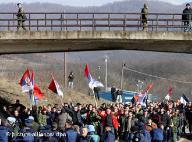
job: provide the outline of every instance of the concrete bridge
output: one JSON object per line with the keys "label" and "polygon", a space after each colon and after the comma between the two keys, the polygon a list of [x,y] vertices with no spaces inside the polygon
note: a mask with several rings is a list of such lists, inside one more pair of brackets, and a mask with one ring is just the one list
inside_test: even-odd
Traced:
{"label": "concrete bridge", "polygon": [[76,51],[111,50],[133,50],[150,51],[169,52],[188,53],[192,53],[192,33],[176,32],[141,32],[119,31],[25,31],[16,32],[14,31],[5,31],[0,33],[0,54],[15,53],[22,53],[59,52],[65,51],[66,52]]}
{"label": "concrete bridge", "polygon": [[183,27],[181,19],[181,14],[165,14],[155,13],[149,14],[148,32],[141,31],[142,27],[140,18],[140,13],[26,13],[28,20],[25,22],[27,31],[17,30],[17,18],[14,18],[17,13],[0,13],[1,17],[9,15],[7,18],[0,18],[0,54],[34,53],[47,52],[59,52],[84,51],[107,50],[130,50],[153,51],[164,52],[187,53],[192,53],[192,33],[188,32],[187,33],[183,32]]}

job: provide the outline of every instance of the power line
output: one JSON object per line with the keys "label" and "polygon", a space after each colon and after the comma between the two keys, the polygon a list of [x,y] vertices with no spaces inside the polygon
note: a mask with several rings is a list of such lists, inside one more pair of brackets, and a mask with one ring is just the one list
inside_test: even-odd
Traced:
{"label": "power line", "polygon": [[192,84],[192,82],[190,82],[178,80],[171,79],[167,78],[154,75],[150,74],[135,70],[136,69],[132,69],[128,67],[124,67],[125,70],[127,70],[140,74],[147,76],[161,79],[168,80],[174,82],[186,84]]}

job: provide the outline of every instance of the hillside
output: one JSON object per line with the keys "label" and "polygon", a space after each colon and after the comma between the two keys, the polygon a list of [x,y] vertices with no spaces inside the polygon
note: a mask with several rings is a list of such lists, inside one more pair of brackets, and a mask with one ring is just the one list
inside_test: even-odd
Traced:
{"label": "hillside", "polygon": [[[34,3],[28,4],[24,3],[25,11],[27,12],[140,12],[141,8],[145,2],[146,3],[147,3],[149,7],[149,11],[152,12],[172,12],[170,13],[178,12],[182,12],[183,8],[185,7],[183,3],[183,5],[174,5],[167,2],[156,1],[140,0],[123,0],[125,1],[121,1],[107,4],[102,6],[96,7],[91,6],[87,7],[77,7],[65,6],[57,4],[51,3]],[[16,3],[10,3],[6,4],[0,4],[0,11],[3,12],[8,12],[6,11],[12,12],[16,12],[17,10]]]}
{"label": "hillside", "polygon": [[[186,54],[163,53],[153,52],[127,51],[100,51],[98,52],[79,52],[67,53],[67,75],[70,71],[74,71],[75,75],[75,90],[84,94],[87,94],[88,89],[87,80],[83,74],[85,64],[89,63],[92,74],[94,78],[98,78],[99,75],[102,82],[105,83],[105,66],[104,59],[106,55],[109,57],[108,72],[108,86],[114,85],[120,88],[121,72],[122,63],[126,63],[127,66],[142,72],[158,76],[176,80],[192,82],[192,54]],[[62,87],[64,83],[64,70],[63,53],[44,53],[42,54],[7,55],[0,56],[0,75],[8,81],[10,81],[16,84],[21,77],[26,68],[33,69],[35,72],[36,83],[45,91],[51,78],[51,74],[53,74]],[[150,3],[145,0],[131,0],[127,1],[121,1],[104,5],[99,7],[73,7],[47,3],[38,3],[24,4],[25,11],[28,12],[139,12],[144,3],[147,2],[149,6],[149,12],[174,12],[181,13],[185,5],[173,5],[169,3],[156,1],[150,1]],[[142,80],[145,82],[145,86],[151,82],[156,82],[155,88],[150,92],[160,97],[158,98],[163,98],[170,86],[174,87],[175,98],[179,96],[183,93],[187,94],[187,96],[191,96],[192,91],[191,88],[191,84],[179,83],[172,81],[168,81],[141,75],[130,71],[125,71],[123,88],[129,90],[137,90],[136,83],[137,85],[137,80]],[[0,4],[0,12],[16,12],[17,8],[15,3],[8,4]],[[102,67],[99,70],[98,66]],[[8,88],[3,91],[9,90]]]}
{"label": "hillside", "polygon": [[[0,85],[0,105],[1,103],[0,111],[0,113],[4,105],[7,106],[10,104],[16,103],[15,102],[15,100],[19,99],[21,103],[28,107],[30,106],[30,100],[28,94],[24,93],[21,92],[21,87],[16,82],[5,79],[2,77],[1,76]],[[61,105],[62,103],[66,103],[71,102],[75,104],[78,102],[82,103],[83,104],[87,104],[92,103],[90,104],[95,104],[93,96],[89,96],[85,94],[79,92],[67,90],[64,90],[64,96],[62,100],[61,97],[60,97],[56,95],[49,90],[47,89],[45,89],[41,90],[45,93],[43,99],[39,101],[38,105],[57,104]],[[98,105],[105,102],[105,103],[109,102],[107,101],[102,100],[98,102]],[[80,100],[82,101],[79,101]]]}

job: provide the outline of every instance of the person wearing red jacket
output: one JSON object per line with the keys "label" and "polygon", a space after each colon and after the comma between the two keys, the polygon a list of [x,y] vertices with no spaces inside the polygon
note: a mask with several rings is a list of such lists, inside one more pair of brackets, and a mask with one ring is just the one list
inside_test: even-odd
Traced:
{"label": "person wearing red jacket", "polygon": [[107,108],[105,112],[103,111],[98,112],[98,113],[101,117],[102,119],[102,123],[104,127],[109,126],[111,127],[111,130],[114,134],[114,129],[118,129],[119,124],[117,118],[118,117],[115,117],[112,113],[110,108]]}

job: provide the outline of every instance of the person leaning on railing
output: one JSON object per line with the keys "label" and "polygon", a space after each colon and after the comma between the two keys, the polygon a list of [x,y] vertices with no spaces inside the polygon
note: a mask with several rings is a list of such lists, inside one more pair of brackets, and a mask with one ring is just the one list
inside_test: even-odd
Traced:
{"label": "person leaning on railing", "polygon": [[192,11],[191,7],[189,3],[188,4],[187,2],[186,7],[183,11],[182,17],[182,21],[184,24],[184,32],[188,31],[188,29],[190,25],[190,23],[192,19]]}
{"label": "person leaning on railing", "polygon": [[25,22],[27,18],[25,14],[21,3],[19,3],[17,4],[18,8],[17,18],[18,22],[17,29],[18,31],[22,26],[23,30],[26,30],[24,22]]}

